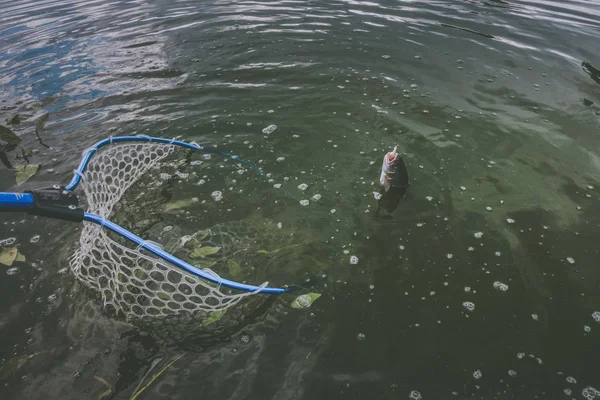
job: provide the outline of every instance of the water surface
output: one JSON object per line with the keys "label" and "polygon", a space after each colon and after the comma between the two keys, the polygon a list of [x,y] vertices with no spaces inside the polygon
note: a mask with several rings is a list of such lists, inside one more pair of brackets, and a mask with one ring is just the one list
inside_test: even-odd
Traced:
{"label": "water surface", "polygon": [[[7,154],[16,166],[21,149],[34,152],[28,160],[42,165],[37,175],[17,189],[13,171],[0,169],[2,192],[68,182],[83,150],[106,136],[144,134],[212,144],[257,163],[269,176],[266,180],[249,170],[239,176],[233,163],[213,157],[196,172],[209,178],[204,186],[190,180],[170,183],[141,203],[129,202],[115,218],[133,228],[143,218],[153,223],[138,232],[155,241],[165,225],[181,236],[215,224],[262,220],[283,224],[282,233],[312,238],[312,245],[297,260],[281,258],[263,267],[261,276],[279,285],[314,277],[311,290],[323,294],[308,311],[291,309],[292,296],[273,297],[231,329],[177,342],[105,313],[98,298],[83,288],[65,268],[78,240],[78,227],[64,222],[13,214],[2,215],[0,240],[12,238],[27,261],[0,268],[0,374],[2,399],[97,399],[111,386],[109,398],[128,399],[152,363],[185,354],[139,397],[144,398],[284,399],[381,398],[465,399],[600,398],[597,368],[600,309],[598,240],[600,172],[600,6],[594,1],[150,1],[34,1],[2,2],[0,21],[0,95],[2,123],[16,113],[30,116],[12,128],[21,138],[20,146]],[[374,193],[383,155],[398,144],[411,175],[412,190],[389,219],[376,218]],[[165,212],[164,204],[196,197],[199,201],[178,212]],[[39,137],[33,134],[36,121],[48,112],[50,117]],[[298,202],[317,194],[323,198],[304,207]],[[210,192],[223,190],[224,200],[215,204]],[[264,136],[262,128],[276,123],[278,131]],[[292,196],[271,187],[281,181]]]}

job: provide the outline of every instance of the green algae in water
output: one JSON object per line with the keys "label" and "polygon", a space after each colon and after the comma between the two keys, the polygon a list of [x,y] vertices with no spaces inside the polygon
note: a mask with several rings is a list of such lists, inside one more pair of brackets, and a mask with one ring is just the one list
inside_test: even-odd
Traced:
{"label": "green algae in water", "polygon": [[315,293],[307,293],[309,294],[304,294],[299,296],[291,303],[291,307],[297,309],[302,309],[309,308],[320,296],[321,298],[321,294]]}
{"label": "green algae in water", "polygon": [[198,248],[191,253],[190,252],[190,257],[195,258],[204,258],[208,256],[213,255],[219,252],[222,248],[218,247],[203,246]]}

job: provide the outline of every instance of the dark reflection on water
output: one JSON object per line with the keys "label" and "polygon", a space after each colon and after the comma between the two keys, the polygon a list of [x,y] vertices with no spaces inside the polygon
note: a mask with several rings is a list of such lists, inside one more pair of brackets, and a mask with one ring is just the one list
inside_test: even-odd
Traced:
{"label": "dark reflection on water", "polygon": [[[600,398],[597,363],[600,310],[598,250],[600,167],[600,57],[600,7],[592,1],[463,1],[459,2],[361,1],[50,1],[3,2],[0,20],[0,120],[22,114],[22,123],[10,127],[21,137],[20,146],[7,153],[12,164],[22,163],[17,154],[34,149],[29,161],[42,164],[37,175],[17,189],[13,172],[0,168],[0,191],[17,190],[68,181],[83,149],[110,135],[149,134],[212,144],[257,163],[270,175],[263,179],[220,159],[205,160],[193,180],[171,180],[142,204],[131,200],[114,218],[154,241],[168,224],[175,238],[220,223],[266,219],[305,240],[302,250],[284,251],[262,263],[253,278],[300,284],[323,295],[306,311],[289,308],[293,295],[269,298],[231,325],[173,342],[166,333],[141,328],[103,313],[97,296],[81,287],[68,271],[68,258],[77,244],[78,227],[66,223],[20,215],[1,215],[0,240],[13,238],[27,261],[0,268],[0,378],[2,399],[98,398],[110,388],[109,398],[128,399],[154,361],[161,367],[179,355],[186,354],[147,388],[140,398],[296,399],[301,398],[562,398]],[[398,144],[411,176],[411,190],[390,219],[375,218],[377,185],[382,156]],[[199,201],[179,211],[164,211],[167,203],[196,197]],[[33,133],[37,120],[47,112],[51,115],[39,139]],[[271,250],[287,241],[271,234],[260,242]],[[210,195],[216,189],[225,193],[223,202],[215,204]],[[271,123],[279,128],[268,136],[261,131]],[[271,188],[281,182],[292,197]]]}

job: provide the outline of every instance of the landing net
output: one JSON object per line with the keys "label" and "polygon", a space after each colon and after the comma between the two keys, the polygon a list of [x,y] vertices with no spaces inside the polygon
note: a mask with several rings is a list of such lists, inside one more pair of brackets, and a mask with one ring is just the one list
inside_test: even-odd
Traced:
{"label": "landing net", "polygon": [[[245,297],[255,294],[268,284],[261,285],[258,290],[251,292],[240,292],[206,281],[139,248],[133,246],[96,224],[84,223],[81,233],[78,247],[70,261],[71,269],[81,283],[99,293],[105,306],[128,319],[141,319],[145,320],[160,317],[186,316],[196,313],[202,315],[221,312],[236,304]],[[98,150],[81,176],[83,189],[87,200],[88,212],[96,214],[103,218],[110,219],[124,194],[137,181],[148,173],[159,176],[162,167],[177,165],[176,153],[187,151],[174,145],[147,142],[143,143],[113,143]],[[203,269],[216,278],[220,278],[214,271]],[[146,187],[148,195],[152,197],[152,187]],[[152,186],[152,182],[143,181],[145,185]],[[138,215],[142,220],[145,215]]]}

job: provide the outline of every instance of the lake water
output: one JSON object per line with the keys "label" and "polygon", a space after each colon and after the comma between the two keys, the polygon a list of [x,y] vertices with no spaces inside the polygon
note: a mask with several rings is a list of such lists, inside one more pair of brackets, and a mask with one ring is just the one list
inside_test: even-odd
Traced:
{"label": "lake water", "polygon": [[[22,139],[18,147],[6,153],[11,164],[40,163],[39,171],[21,187],[15,185],[15,173],[0,165],[0,191],[16,191],[68,182],[83,150],[107,136],[144,134],[214,145],[254,162],[270,175],[263,177],[249,169],[239,173],[233,163],[214,156],[196,168],[194,178],[171,181],[129,203],[113,218],[148,239],[157,240],[166,226],[180,237],[217,224],[234,224],[236,236],[267,236],[271,252],[291,237],[300,238],[301,250],[276,252],[256,265],[256,277],[277,285],[301,283],[322,296],[307,309],[290,308],[294,295],[267,296],[248,312],[240,313],[232,326],[174,340],[169,330],[155,331],[106,312],[99,297],[75,280],[67,261],[77,246],[80,229],[76,224],[19,214],[1,214],[0,235],[4,247],[17,247],[26,260],[0,266],[0,395],[2,399],[130,399],[146,372],[156,364],[150,375],[181,356],[140,394],[138,399],[563,399],[600,399],[600,258],[598,240],[600,213],[600,4],[596,1],[390,1],[188,1],[122,1],[2,1],[0,21],[0,120],[22,114],[21,123],[9,127]],[[374,216],[382,156],[397,145],[408,168],[412,188],[394,212],[382,219]],[[281,230],[262,232],[258,221],[283,224]],[[50,118],[38,136],[34,134],[36,123],[47,112]],[[271,123],[279,128],[269,135],[261,131]],[[216,203],[210,193],[220,190],[224,199]],[[286,192],[272,188],[274,182],[283,182]],[[176,210],[165,206],[181,200]]]}

